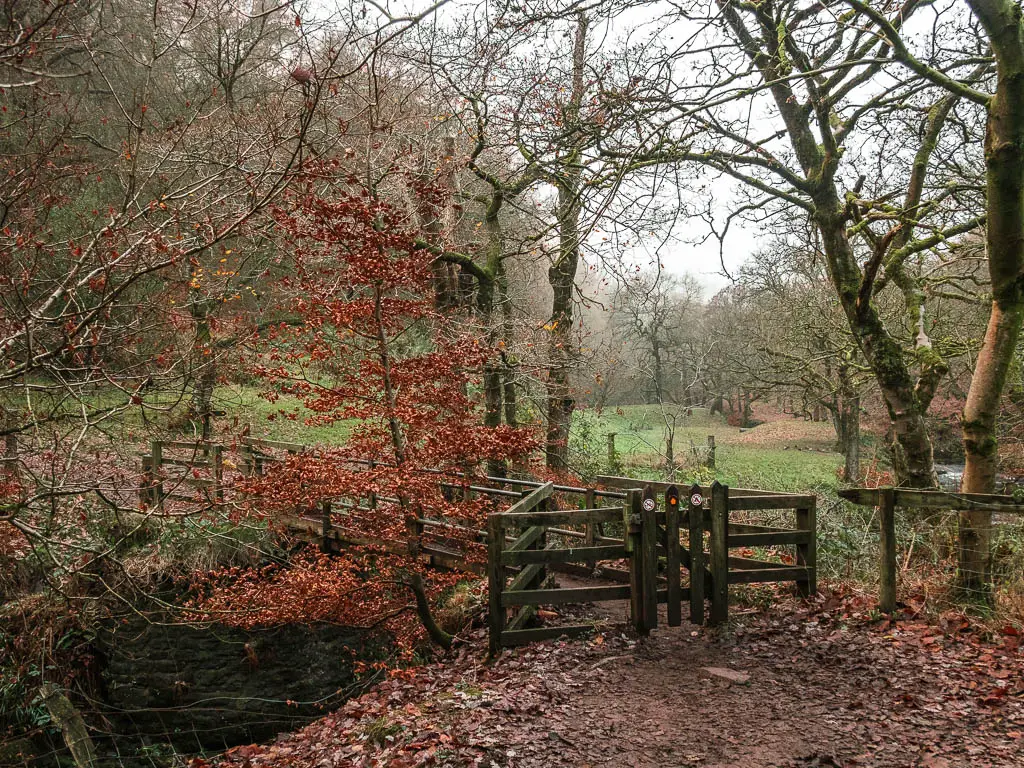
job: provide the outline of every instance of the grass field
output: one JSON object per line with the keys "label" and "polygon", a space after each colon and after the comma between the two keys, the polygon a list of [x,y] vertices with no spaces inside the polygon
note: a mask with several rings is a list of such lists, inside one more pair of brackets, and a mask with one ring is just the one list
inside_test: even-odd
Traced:
{"label": "grass field", "polygon": [[[698,477],[694,472],[698,465],[690,445],[703,449],[710,434],[717,440],[715,478],[735,487],[756,487],[784,491],[835,488],[842,456],[834,451],[834,433],[830,424],[776,416],[749,430],[729,426],[721,415],[712,416],[699,407],[676,423],[675,452],[679,480],[708,479],[706,471]],[[607,465],[607,434],[616,432],[616,447],[621,471],[654,478],[662,476],[664,464],[665,425],[659,407],[642,405],[575,412],[572,442],[575,468],[585,474],[605,473],[614,468]],[[299,401],[284,396],[274,404],[259,396],[256,389],[241,384],[218,387],[214,406],[223,412],[228,432],[233,425],[251,423],[253,436],[306,443],[344,444],[354,425],[350,421],[324,426],[307,426],[301,417],[290,419]]]}
{"label": "grass field", "polygon": [[[816,423],[765,411],[754,414],[764,423],[747,430],[728,425],[722,415],[710,416],[705,408],[693,408],[691,415],[678,417],[674,444],[677,481],[709,481],[713,477],[734,487],[756,487],[783,491],[830,490],[837,486],[837,472],[843,457],[834,451],[835,437],[831,423]],[[583,476],[620,471],[638,477],[658,479],[664,476],[665,420],[658,405],[635,405],[593,410],[576,410],[570,443],[572,468]],[[327,425],[310,425],[304,421],[310,414],[295,397],[282,396],[274,403],[260,396],[258,387],[235,383],[216,387],[212,405],[220,413],[214,432],[225,438],[237,434],[248,423],[252,436],[308,444],[341,445],[347,441],[356,423],[347,420]],[[126,441],[144,440],[152,426],[170,423],[187,408],[187,398],[163,393],[146,397],[147,411],[129,408],[115,416]],[[87,404],[94,409],[127,404],[124,392],[93,392]],[[697,455],[706,447],[708,435],[714,435],[717,445],[715,474],[701,469]],[[607,434],[616,433],[616,467],[607,462]],[[62,406],[75,409],[78,403]]]}
{"label": "grass field", "polygon": [[[224,418],[233,423],[252,424],[252,436],[262,438],[311,444],[340,445],[346,443],[355,422],[343,421],[328,425],[306,425],[303,420],[309,412],[304,410],[296,397],[282,396],[275,402],[271,402],[259,395],[257,389],[245,385],[234,384],[217,387],[212,405],[226,414]],[[292,419],[288,415],[297,412],[299,417]]]}
{"label": "grass field", "polygon": [[[677,423],[674,443],[676,465],[682,467],[676,477],[684,481],[696,477],[697,462],[690,447],[705,448],[708,435],[714,435],[717,447],[714,477],[732,486],[791,491],[837,487],[837,471],[842,464],[842,456],[834,451],[834,433],[830,423],[817,423],[782,416],[745,431],[729,425],[721,415],[710,416],[705,409],[694,408],[691,416],[682,417]],[[664,471],[665,424],[659,406],[626,406],[607,410],[578,412],[574,423],[577,454],[585,453],[601,472],[607,470],[606,435],[616,433],[616,448],[623,470],[633,473],[637,470]]]}

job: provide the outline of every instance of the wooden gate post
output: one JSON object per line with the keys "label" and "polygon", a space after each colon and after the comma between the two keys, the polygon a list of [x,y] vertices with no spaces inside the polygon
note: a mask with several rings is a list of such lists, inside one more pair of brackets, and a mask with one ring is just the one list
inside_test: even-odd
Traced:
{"label": "wooden gate post", "polygon": [[667,582],[667,614],[668,626],[681,626],[681,587],[679,497],[678,490],[675,485],[671,485],[665,492],[665,517],[666,574]]}
{"label": "wooden gate post", "polygon": [[496,656],[501,651],[501,635],[505,628],[506,620],[505,609],[502,605],[502,594],[505,584],[505,569],[501,559],[504,546],[504,527],[500,513],[491,513],[488,517],[488,582],[489,586],[488,599],[489,649],[490,656]]}
{"label": "wooden gate post", "polygon": [[703,625],[705,621],[705,569],[704,544],[704,515],[702,489],[699,484],[693,484],[690,489],[688,516],[690,567],[690,622],[697,625]]}
{"label": "wooden gate post", "polygon": [[880,600],[879,607],[882,612],[891,613],[896,609],[896,548],[895,525],[895,497],[893,488],[882,488],[879,494],[881,568],[880,579]]}
{"label": "wooden gate post", "polygon": [[626,549],[630,556],[630,621],[638,633],[643,634],[643,563],[641,533],[641,492],[636,489],[627,490],[624,506],[624,522],[625,526],[624,535]]}
{"label": "wooden gate post", "polygon": [[807,577],[797,581],[797,590],[801,596],[806,597],[817,593],[816,566],[816,500],[812,500],[810,504],[806,507],[796,509],[796,519],[797,527],[809,532],[807,542],[796,546],[796,565],[803,565],[807,570]]}
{"label": "wooden gate post", "polygon": [[711,609],[710,622],[715,625],[725,623],[728,618],[728,487],[715,481],[711,487],[711,550],[710,554],[712,581]]}
{"label": "wooden gate post", "polygon": [[643,627],[641,634],[646,635],[657,626],[658,621],[657,604],[657,531],[656,514],[657,500],[652,488],[649,484],[644,490],[640,513],[641,521],[643,614]]}

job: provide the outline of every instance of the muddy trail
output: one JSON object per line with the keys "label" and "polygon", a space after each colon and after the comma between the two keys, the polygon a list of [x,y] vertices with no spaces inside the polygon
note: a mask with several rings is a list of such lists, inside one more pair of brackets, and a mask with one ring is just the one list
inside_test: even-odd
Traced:
{"label": "muddy trail", "polygon": [[[453,659],[391,678],[367,694],[298,733],[283,736],[272,745],[236,748],[224,758],[228,764],[243,766],[489,766],[535,768],[554,766],[690,766],[706,768],[778,766],[916,766],[939,768],[962,766],[1018,766],[1024,764],[1024,676],[1018,634],[983,633],[963,620],[878,622],[867,620],[868,599],[831,597],[777,605],[767,612],[737,612],[727,628],[712,632],[689,625],[655,630],[650,637],[639,641],[626,630],[626,603],[581,606],[574,611],[599,619],[601,631],[590,640],[554,641],[506,651],[494,662],[484,661],[485,636],[478,631]],[[584,585],[560,577],[564,586]]]}

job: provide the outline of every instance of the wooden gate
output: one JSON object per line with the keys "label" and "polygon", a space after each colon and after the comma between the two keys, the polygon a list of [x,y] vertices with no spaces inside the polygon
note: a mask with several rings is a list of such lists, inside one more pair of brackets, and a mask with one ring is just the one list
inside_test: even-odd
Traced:
{"label": "wooden gate", "polygon": [[[659,624],[659,604],[665,604],[667,625],[680,626],[686,605],[691,624],[721,624],[728,619],[729,585],[793,581],[801,595],[816,592],[815,499],[813,495],[773,493],[749,489],[731,489],[717,482],[708,487],[693,484],[683,498],[675,484],[638,481],[632,478],[599,477],[601,485],[622,490],[618,493],[588,491],[588,502],[601,493],[621,501],[621,505],[554,510],[549,509],[557,486],[540,486],[504,512],[490,514],[487,536],[491,649],[565,635],[576,636],[593,630],[593,624],[528,627],[540,606],[629,599],[631,621],[639,634],[646,635]],[[548,569],[561,570],[583,562],[596,575],[611,576],[618,572],[613,567],[597,568],[598,562],[628,560],[628,583],[565,589],[544,587]],[[741,519],[743,513],[768,510],[795,512],[795,527],[757,524]],[[754,549],[794,547],[789,563],[750,558]],[[565,535],[584,536],[572,527],[586,526],[586,546],[567,546]],[[621,524],[622,538],[592,532],[608,523]],[[744,550],[740,555],[729,554],[732,549]]]}

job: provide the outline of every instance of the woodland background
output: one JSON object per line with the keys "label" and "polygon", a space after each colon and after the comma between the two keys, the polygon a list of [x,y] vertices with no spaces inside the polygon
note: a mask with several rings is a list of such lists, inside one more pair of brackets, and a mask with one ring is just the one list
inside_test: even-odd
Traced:
{"label": "woodland background", "polygon": [[[103,687],[102,631],[133,616],[192,628],[245,630],[328,624],[389,633],[404,663],[426,654],[411,595],[429,602],[449,643],[481,605],[478,584],[373,550],[332,559],[282,538],[277,519],[328,497],[387,495],[395,500],[351,523],[388,540],[414,539],[416,504],[456,521],[480,521],[489,508],[446,496],[426,466],[450,478],[510,474],[586,480],[601,472],[819,493],[821,568],[834,582],[870,587],[877,544],[872,512],[839,501],[840,486],[894,484],[1008,493],[1024,470],[1024,383],[1019,354],[1024,255],[1024,34],[1019,5],[1007,0],[890,3],[853,0],[705,4],[680,0],[442,2],[405,9],[362,1],[338,6],[269,0],[1,0],[0,5],[0,532],[0,707],[9,743],[60,742],[54,695],[92,711]],[[900,520],[905,590],[938,607],[965,604],[998,621],[1021,621],[1024,527],[980,511],[957,516],[939,510]],[[155,439],[226,445],[232,501],[146,505],[141,457]],[[316,445],[256,480],[244,477],[232,453],[246,436]],[[699,278],[710,243],[720,247],[723,289],[708,292]]]}

